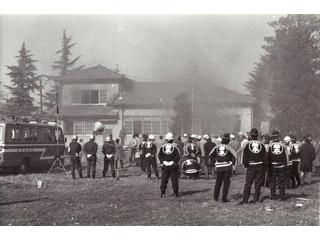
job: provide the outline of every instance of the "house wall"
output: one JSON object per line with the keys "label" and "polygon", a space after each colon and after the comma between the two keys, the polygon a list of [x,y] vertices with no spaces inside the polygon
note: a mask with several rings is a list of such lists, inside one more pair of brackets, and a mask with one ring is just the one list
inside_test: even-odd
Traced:
{"label": "house wall", "polygon": [[223,112],[227,114],[235,114],[240,115],[240,131],[244,133],[249,132],[252,126],[252,108],[248,107],[245,108],[225,108],[221,109],[222,111]]}
{"label": "house wall", "polygon": [[111,97],[119,93],[119,84],[115,84],[79,84],[78,85],[74,84],[67,84],[62,86],[62,105],[71,105],[72,103],[72,95],[75,94],[76,91],[87,90],[107,90],[108,92],[109,97]]}

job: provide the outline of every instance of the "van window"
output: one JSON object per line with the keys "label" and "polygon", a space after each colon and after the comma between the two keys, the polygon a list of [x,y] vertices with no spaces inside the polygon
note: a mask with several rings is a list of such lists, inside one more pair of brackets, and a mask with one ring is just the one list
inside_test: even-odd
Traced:
{"label": "van window", "polygon": [[18,142],[23,140],[22,129],[20,127],[16,126],[7,126],[6,131],[6,140],[9,142]]}

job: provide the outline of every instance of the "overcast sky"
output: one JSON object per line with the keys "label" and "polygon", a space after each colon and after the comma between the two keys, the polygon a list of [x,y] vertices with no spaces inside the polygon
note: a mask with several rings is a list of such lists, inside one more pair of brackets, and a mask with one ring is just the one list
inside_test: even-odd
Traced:
{"label": "overcast sky", "polygon": [[79,64],[83,64],[88,67],[100,64],[111,69],[115,69],[117,63],[120,71],[136,81],[181,81],[191,79],[209,80],[215,84],[229,88],[237,91],[244,92],[243,84],[248,78],[248,73],[253,70],[255,64],[263,52],[261,48],[264,36],[269,36],[273,34],[272,28],[267,24],[275,18],[273,15],[1,15],[0,22],[0,75],[2,84],[8,84],[10,79],[6,76],[7,70],[6,65],[15,65],[17,61],[14,57],[24,41],[36,60],[39,74],[52,74],[51,65],[57,58],[55,51],[59,49],[61,42],[62,30],[66,29],[68,35],[72,35],[74,40],[77,44],[72,50],[73,56],[82,55]]}

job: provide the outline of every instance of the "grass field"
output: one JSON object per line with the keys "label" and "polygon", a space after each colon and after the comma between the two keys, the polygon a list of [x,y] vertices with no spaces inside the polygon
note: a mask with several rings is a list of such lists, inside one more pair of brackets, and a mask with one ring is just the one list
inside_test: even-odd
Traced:
{"label": "grass field", "polygon": [[[244,181],[244,174],[237,174],[232,177],[231,188],[229,194],[230,203],[213,202],[213,188],[215,180],[202,178],[197,180],[181,179],[180,184],[181,198],[173,197],[170,181],[166,198],[160,198],[160,180],[146,180],[146,176],[138,168],[125,164],[125,168],[120,173],[120,181],[110,178],[102,178],[102,165],[97,165],[97,179],[80,179],[72,180],[71,177],[61,172],[47,175],[46,173],[35,173],[24,175],[0,174],[0,225],[133,225],[258,225],[319,225],[319,178],[313,178],[312,184],[305,187],[287,191],[289,199],[285,202],[268,200],[269,191],[266,187],[262,189],[262,202],[257,204],[237,205],[241,198]],[[37,188],[37,180],[43,180],[43,188]],[[268,206],[274,211],[266,211]],[[300,207],[296,206],[297,203],[303,203]],[[85,166],[82,170],[85,174]]]}

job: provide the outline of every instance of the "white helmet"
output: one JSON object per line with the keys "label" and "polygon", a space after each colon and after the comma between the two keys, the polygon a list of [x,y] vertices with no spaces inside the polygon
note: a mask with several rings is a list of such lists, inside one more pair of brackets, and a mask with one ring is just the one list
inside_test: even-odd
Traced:
{"label": "white helmet", "polygon": [[284,139],[284,142],[288,143],[292,140],[291,139],[289,136],[285,136],[287,137],[284,137],[283,141]]}
{"label": "white helmet", "polygon": [[197,138],[197,135],[195,134],[191,134],[191,138],[193,139]]}
{"label": "white helmet", "polygon": [[183,137],[188,137],[188,135],[189,134],[185,133],[184,132]]}
{"label": "white helmet", "polygon": [[168,132],[165,137],[165,140],[173,140],[173,134],[170,132]]}
{"label": "white helmet", "polygon": [[108,142],[111,140],[110,136],[107,136],[106,139],[107,143]]}
{"label": "white helmet", "polygon": [[155,136],[151,134],[150,134],[148,138],[150,140],[155,140]]}
{"label": "white helmet", "polygon": [[78,140],[78,136],[77,135],[73,135],[72,139],[74,140]]}
{"label": "white helmet", "polygon": [[204,139],[209,140],[209,135],[205,134],[203,137]]}
{"label": "white helmet", "polygon": [[95,138],[96,137],[92,134],[91,136],[90,134],[90,140],[94,140]]}
{"label": "white helmet", "polygon": [[217,141],[221,142],[223,140],[221,139],[223,138],[219,137],[218,136]]}
{"label": "white helmet", "polygon": [[201,134],[200,136],[199,134],[197,137],[198,140],[201,140],[202,138]]}
{"label": "white helmet", "polygon": [[235,135],[231,134],[230,133],[230,138],[233,139],[235,139]]}

